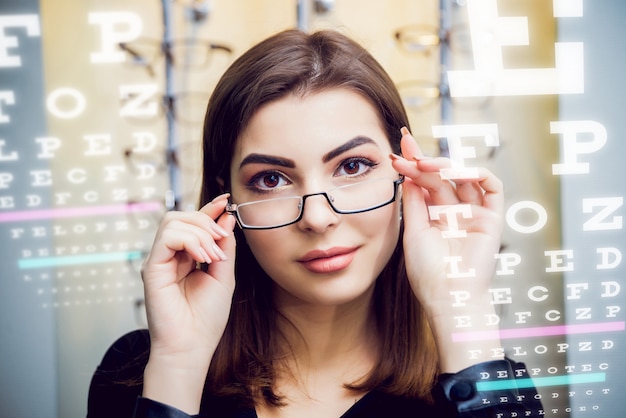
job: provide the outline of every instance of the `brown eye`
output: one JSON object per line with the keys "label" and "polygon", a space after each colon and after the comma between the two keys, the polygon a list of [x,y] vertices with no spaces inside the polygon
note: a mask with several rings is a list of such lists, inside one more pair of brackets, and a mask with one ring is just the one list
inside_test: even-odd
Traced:
{"label": "brown eye", "polygon": [[279,172],[271,171],[264,171],[254,176],[248,183],[248,188],[257,192],[270,192],[279,190],[291,183],[286,176]]}
{"label": "brown eye", "polygon": [[276,174],[271,174],[264,176],[262,179],[263,186],[267,188],[273,188],[277,186],[280,182],[280,178],[281,177]]}
{"label": "brown eye", "polygon": [[337,176],[342,176],[348,178],[355,178],[360,177],[366,175],[379,164],[367,158],[361,157],[353,157],[345,160],[340,163],[335,174]]}
{"label": "brown eye", "polygon": [[345,173],[349,175],[353,175],[359,173],[361,167],[361,163],[357,161],[352,161],[348,162],[343,166]]}

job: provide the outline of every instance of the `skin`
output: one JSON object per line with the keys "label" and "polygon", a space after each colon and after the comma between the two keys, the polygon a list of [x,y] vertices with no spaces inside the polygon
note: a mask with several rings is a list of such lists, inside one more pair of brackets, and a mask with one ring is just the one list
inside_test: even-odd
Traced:
{"label": "skin", "polygon": [[[244,232],[252,252],[273,280],[277,307],[299,331],[296,335],[289,326],[285,328],[292,352],[285,360],[278,378],[278,389],[290,402],[283,408],[272,408],[260,403],[256,409],[260,417],[301,416],[339,416],[363,394],[347,391],[342,385],[366,375],[377,355],[377,342],[372,338],[373,320],[369,308],[374,280],[387,262],[398,239],[403,241],[408,275],[414,294],[423,304],[439,347],[441,372],[455,372],[478,362],[494,359],[489,350],[495,342],[453,343],[450,336],[456,329],[455,315],[468,315],[477,319],[494,312],[487,293],[501,234],[502,188],[500,181],[484,168],[477,179],[455,179],[455,184],[441,178],[438,171],[450,165],[447,159],[424,159],[406,128],[402,132],[402,156],[390,156],[391,149],[375,109],[362,96],[345,89],[332,89],[302,97],[290,95],[259,108],[238,140],[231,166],[232,199],[236,204],[259,199],[278,190],[298,195],[326,191],[357,174],[362,178],[406,176],[402,189],[405,234],[399,237],[399,201],[368,213],[344,215],[334,213],[323,196],[308,198],[301,221],[279,229]],[[192,414],[198,412],[202,390],[209,363],[225,327],[234,285],[234,218],[226,215],[213,222],[223,211],[227,200],[222,195],[196,213],[169,213],[162,222],[142,272],[152,343],[150,358],[144,376],[144,396],[166,403]],[[465,238],[445,238],[441,233],[448,228],[445,222],[429,220],[428,205],[450,205],[471,204],[472,218],[459,220],[459,227],[468,233]],[[311,251],[337,248],[350,249],[350,262],[339,261],[329,272],[311,271],[301,262]],[[450,279],[444,256],[462,256],[461,269],[473,268],[477,274],[473,278]],[[451,291],[467,291],[474,297],[462,306],[451,310]],[[357,136],[370,139],[341,151],[331,158],[324,157]],[[288,164],[253,160],[248,156],[260,154],[292,161]],[[208,273],[195,269],[195,262],[210,262]],[[377,163],[372,167],[361,163],[349,164],[356,157]],[[467,349],[482,349],[482,354],[469,359]],[[489,330],[484,326],[464,330]]]}
{"label": "skin", "polygon": [[[276,189],[288,189],[279,194],[300,195],[328,190],[341,184],[388,176],[390,189],[394,178],[398,177],[388,157],[391,149],[373,108],[357,94],[341,90],[320,93],[304,98],[290,96],[265,106],[256,114],[238,142],[231,167],[232,195],[235,201],[247,201],[275,196],[262,192],[268,189],[261,178],[253,191],[244,186],[255,174],[269,172],[282,173]],[[352,215],[342,215],[334,213],[323,196],[317,196],[306,200],[303,217],[298,223],[280,228],[268,230],[245,230],[246,238],[255,256],[264,269],[277,284],[278,307],[294,305],[329,306],[331,310],[355,300],[371,289],[376,278],[390,257],[399,235],[399,204],[395,203],[373,211]],[[335,247],[357,248],[353,261],[346,269],[334,273],[318,274],[310,272],[299,262],[309,251],[330,249]],[[252,153],[277,156],[294,161],[294,168],[262,163],[247,164],[240,168],[241,161]],[[353,146],[324,163],[323,158],[325,154],[359,136],[368,137],[371,142]],[[363,158],[378,165],[370,167],[354,158]],[[351,112],[342,112],[345,108],[355,109]]]}
{"label": "skin", "polygon": [[[391,255],[399,236],[400,216],[398,202],[370,212],[352,215],[341,215],[334,212],[322,196],[307,199],[302,221],[286,227],[262,231],[246,230],[246,238],[256,258],[275,283],[275,298],[278,309],[300,330],[301,338],[291,335],[293,353],[286,366],[299,371],[299,382],[284,375],[279,381],[279,390],[292,400],[288,406],[277,410],[261,405],[257,409],[260,416],[307,416],[311,414],[331,416],[347,409],[360,394],[350,392],[342,387],[346,379],[354,380],[364,375],[371,364],[376,347],[369,332],[374,326],[369,310],[375,280]],[[398,176],[388,157],[391,148],[374,110],[366,100],[354,93],[343,90],[334,90],[305,97],[290,96],[263,107],[252,119],[250,124],[239,140],[231,166],[232,192],[233,200],[243,202],[271,196],[255,189],[267,190],[263,176],[252,191],[246,186],[257,173],[280,173],[279,189],[288,189],[279,193],[300,195],[327,190],[345,182],[350,168],[356,181],[389,176],[389,188]],[[309,251],[337,248],[354,248],[354,258],[346,268],[329,273],[310,272],[299,262]],[[264,163],[240,164],[250,154],[263,154],[293,161],[293,168]],[[369,138],[367,143],[354,145],[325,162],[324,155],[358,137]],[[375,168],[353,161],[361,157],[377,164]]]}

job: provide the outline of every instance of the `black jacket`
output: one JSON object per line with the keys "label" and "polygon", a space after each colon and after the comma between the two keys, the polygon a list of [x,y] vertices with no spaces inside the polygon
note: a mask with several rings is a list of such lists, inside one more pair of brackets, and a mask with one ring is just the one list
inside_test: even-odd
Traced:
{"label": "black jacket", "polygon": [[[456,374],[441,374],[433,391],[435,404],[429,404],[423,400],[390,395],[378,390],[373,390],[365,395],[340,417],[343,418],[442,418],[451,417],[470,418],[537,417],[543,414],[541,403],[535,399],[536,392],[534,388],[519,389],[515,387],[516,379],[528,379],[524,365],[508,360],[500,360],[477,364]],[[132,418],[190,418],[187,414],[172,407],[141,397],[142,389],[141,380],[146,363],[150,341],[147,329],[126,334],[111,346],[93,376],[90,386],[88,404],[88,418]],[[243,408],[225,399],[213,397],[205,391],[201,406],[200,417],[215,418],[256,418],[256,412],[252,409]],[[512,388],[484,391],[477,391],[477,382],[494,381],[503,381]]]}

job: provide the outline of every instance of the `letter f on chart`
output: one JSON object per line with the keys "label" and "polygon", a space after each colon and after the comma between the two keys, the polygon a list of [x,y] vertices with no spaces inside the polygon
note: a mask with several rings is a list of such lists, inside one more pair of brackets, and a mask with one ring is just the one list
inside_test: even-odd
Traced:
{"label": "letter f on chart", "polygon": [[[529,45],[528,17],[498,17],[497,0],[467,0],[467,6],[475,70],[447,71],[451,97],[502,96],[560,94],[579,94],[584,92],[584,55],[582,42],[555,42],[555,68],[538,68],[504,69],[502,54],[502,46],[520,46]],[[581,17],[583,13],[582,0],[553,0],[553,14],[555,18],[570,17]]]}

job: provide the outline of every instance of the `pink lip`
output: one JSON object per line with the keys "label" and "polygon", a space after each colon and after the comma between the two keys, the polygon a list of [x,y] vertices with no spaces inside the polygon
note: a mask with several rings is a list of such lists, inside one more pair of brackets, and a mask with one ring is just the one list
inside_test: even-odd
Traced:
{"label": "pink lip", "polygon": [[314,273],[333,273],[344,269],[350,265],[356,254],[358,247],[347,248],[345,247],[336,247],[326,250],[313,250],[304,255],[298,262],[302,264],[306,269]]}

